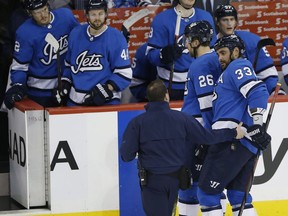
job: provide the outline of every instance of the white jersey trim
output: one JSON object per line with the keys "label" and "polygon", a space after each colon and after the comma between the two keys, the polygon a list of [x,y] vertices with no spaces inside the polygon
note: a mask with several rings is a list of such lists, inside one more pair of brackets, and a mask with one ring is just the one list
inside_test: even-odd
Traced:
{"label": "white jersey trim", "polygon": [[22,64],[18,63],[14,58],[11,65],[11,70],[17,70],[24,71],[28,71],[29,64],[28,63],[26,64]]}
{"label": "white jersey trim", "polygon": [[[235,122],[231,121],[219,121],[215,122],[212,126],[212,129],[233,129],[237,127],[239,125]],[[245,127],[241,126],[242,129],[245,133],[245,137],[250,140],[251,140],[250,136],[248,136],[247,131],[247,129]]]}
{"label": "white jersey trim", "polygon": [[199,103],[200,107],[200,110],[203,110],[208,108],[212,108],[212,103],[213,95],[211,95],[213,94],[202,97],[198,98]]}
{"label": "white jersey trim", "polygon": [[[173,80],[171,81],[176,82],[186,82],[187,78],[187,76],[188,72],[180,72],[174,71],[173,76]],[[170,71],[164,68],[157,66],[158,76],[163,79],[165,80],[169,80],[170,76]]]}
{"label": "white jersey trim", "polygon": [[243,86],[240,90],[241,94],[246,98],[247,98],[247,94],[253,86],[257,85],[259,83],[263,81],[252,81]]}
{"label": "white jersey trim", "polygon": [[131,87],[138,86],[145,83],[145,80],[134,78],[133,78],[131,82],[130,88]]}
{"label": "white jersey trim", "polygon": [[257,77],[261,80],[263,80],[270,76],[278,76],[278,74],[277,70],[275,66],[273,66],[271,67],[266,69],[257,74]]}
{"label": "white jersey trim", "polygon": [[116,69],[112,72],[116,74],[120,74],[125,77],[131,80],[132,78],[132,69],[130,68],[127,68],[123,69]]}
{"label": "white jersey trim", "polygon": [[40,89],[45,89],[50,90],[56,88],[57,84],[57,78],[51,79],[52,78],[46,79],[40,79],[32,77],[28,77],[27,82],[27,86]]}

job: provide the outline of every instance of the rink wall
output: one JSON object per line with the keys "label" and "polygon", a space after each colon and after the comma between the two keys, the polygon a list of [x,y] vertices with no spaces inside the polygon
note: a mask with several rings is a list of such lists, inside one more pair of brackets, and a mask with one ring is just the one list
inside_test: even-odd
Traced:
{"label": "rink wall", "polygon": [[[26,100],[17,104],[16,108],[9,111],[10,157],[10,167],[11,197],[26,207],[30,215],[63,215],[140,216],[144,215],[141,205],[140,194],[137,176],[136,160],[128,163],[122,162],[119,158],[118,150],[123,132],[130,120],[144,111],[144,104],[126,104],[115,106],[91,107],[62,107],[45,109],[31,101]],[[287,170],[288,158],[287,154],[288,144],[288,136],[286,127],[288,120],[288,96],[279,96],[268,131],[272,136],[272,147],[267,149],[260,158],[252,191],[256,208],[260,216],[281,216],[288,215],[288,189],[286,185],[288,177]],[[182,102],[171,102],[171,108],[180,109]]]}

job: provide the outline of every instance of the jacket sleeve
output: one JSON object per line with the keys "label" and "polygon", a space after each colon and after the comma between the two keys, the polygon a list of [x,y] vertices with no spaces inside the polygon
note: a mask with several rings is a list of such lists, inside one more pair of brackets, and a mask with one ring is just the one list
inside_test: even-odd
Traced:
{"label": "jacket sleeve", "polygon": [[210,145],[228,141],[231,141],[236,137],[237,133],[236,129],[224,129],[210,130],[205,128],[196,120],[192,117],[188,117],[187,125],[188,131],[189,140],[193,140],[193,143]]}
{"label": "jacket sleeve", "polygon": [[129,161],[133,160],[136,156],[137,153],[139,149],[139,130],[137,126],[137,124],[135,120],[131,120],[124,132],[122,139],[122,142],[120,148],[120,153],[122,160],[126,162]]}

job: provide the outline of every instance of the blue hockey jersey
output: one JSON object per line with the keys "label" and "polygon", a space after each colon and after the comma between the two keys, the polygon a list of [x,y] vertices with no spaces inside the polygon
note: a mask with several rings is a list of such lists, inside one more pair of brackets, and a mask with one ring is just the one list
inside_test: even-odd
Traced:
{"label": "blue hockey jersey", "polygon": [[[278,81],[278,73],[273,63],[273,61],[269,53],[265,47],[264,47],[260,50],[259,54],[256,67],[255,70],[257,77],[265,83],[267,87],[269,94],[270,94],[274,91]],[[237,35],[244,41],[245,47],[246,52],[245,53],[247,59],[253,64],[254,64],[257,47],[257,43],[261,38],[257,35],[253,33],[246,31],[235,31],[236,36]]]}
{"label": "blue hockey jersey", "polygon": [[128,47],[126,40],[119,30],[108,26],[106,30],[100,34],[95,36],[90,35],[88,29],[90,25],[86,24],[73,29],[69,37],[69,46],[65,62],[67,67],[65,69],[62,79],[67,79],[72,81],[72,87],[69,96],[71,104],[68,101],[68,105],[73,105],[82,104],[84,101],[84,96],[89,93],[98,83],[105,84],[108,80],[114,89],[114,95],[111,103],[119,103],[121,95],[121,91],[125,89],[130,84],[132,76]]}
{"label": "blue hockey jersey", "polygon": [[[239,59],[233,60],[223,72],[217,82],[213,98],[213,113],[214,115],[212,129],[229,128],[234,128],[241,122],[243,122],[243,126],[247,128],[253,124],[253,120],[249,111],[249,109],[258,108],[266,109],[268,101],[269,94],[265,85],[262,81],[258,80],[253,69],[251,62],[245,59]],[[257,150],[249,141],[249,137],[246,137],[240,140],[242,144],[248,148],[252,152],[256,154]]]}
{"label": "blue hockey jersey", "polygon": [[[175,31],[177,15],[174,7],[164,11],[155,16],[151,25],[150,29],[150,33],[148,41],[147,54],[150,62],[157,67],[158,74],[159,78],[163,80],[166,86],[168,86],[170,74],[170,69],[171,69],[169,65],[165,65],[160,62],[160,49],[166,46],[175,44]],[[185,84],[189,67],[193,60],[189,53],[187,49],[185,49],[182,54],[180,58],[175,61],[174,69],[174,73],[172,85],[172,89],[179,90],[185,90]],[[194,13],[189,17],[181,18],[180,29],[178,43],[182,45],[182,40],[185,27],[189,24],[193,22],[202,20],[206,20],[210,23],[213,28],[215,32],[215,28],[212,16],[207,12],[198,8],[194,8]],[[216,35],[215,33],[213,39],[211,45],[215,43],[216,39]]]}
{"label": "blue hockey jersey", "polygon": [[218,56],[214,50],[199,57],[191,64],[188,72],[187,87],[187,91],[185,92],[184,101],[182,108],[182,112],[184,112],[193,116],[204,126],[208,128],[211,128],[212,121],[213,117],[212,104],[212,100],[214,89],[215,84],[222,72],[222,69],[218,59]]}
{"label": "blue hockey jersey", "polygon": [[[46,33],[50,33],[55,37],[59,44],[59,49],[61,61],[63,62],[68,46],[68,36],[70,32],[75,26],[79,25],[79,23],[69,9],[65,8],[59,8],[51,12],[52,20],[50,24],[46,26],[40,26],[31,18],[25,21],[18,29],[16,33],[16,39],[12,66],[11,71],[11,77],[12,85],[16,83],[20,83],[28,86],[28,96],[31,95],[39,97],[52,97],[52,91],[57,85],[57,57],[56,52],[50,44],[45,41]],[[64,69],[64,64],[62,64],[62,68]]]}
{"label": "blue hockey jersey", "polygon": [[283,43],[283,46],[280,58],[280,62],[282,67],[282,70],[286,84],[288,85],[288,39],[287,37]]}
{"label": "blue hockey jersey", "polygon": [[144,43],[143,45],[138,48],[132,62],[132,69],[133,73],[132,80],[130,87],[130,90],[132,94],[137,100],[141,101],[145,101],[146,99],[146,93],[147,87],[151,81],[155,80],[157,77],[157,71],[156,67],[151,64],[148,59],[146,55],[145,55],[147,47],[147,43]]}

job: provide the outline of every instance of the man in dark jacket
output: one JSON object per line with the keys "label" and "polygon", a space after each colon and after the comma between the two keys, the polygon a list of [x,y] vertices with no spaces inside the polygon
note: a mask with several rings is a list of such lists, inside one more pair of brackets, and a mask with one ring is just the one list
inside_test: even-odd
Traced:
{"label": "man in dark jacket", "polygon": [[230,140],[243,138],[244,134],[240,125],[235,129],[230,129],[210,131],[204,129],[198,121],[182,112],[170,109],[169,104],[169,97],[167,89],[162,81],[158,79],[149,84],[147,90],[147,98],[149,102],[145,107],[146,112],[133,119],[128,125],[124,133],[120,150],[122,160],[126,161],[130,161],[134,159],[138,152],[138,163],[142,197],[142,202],[145,213],[149,216],[161,215],[162,216],[171,216],[173,210],[173,206],[177,198],[179,187],[179,171],[186,163],[188,158],[193,157],[195,143],[199,143],[212,144]]}

